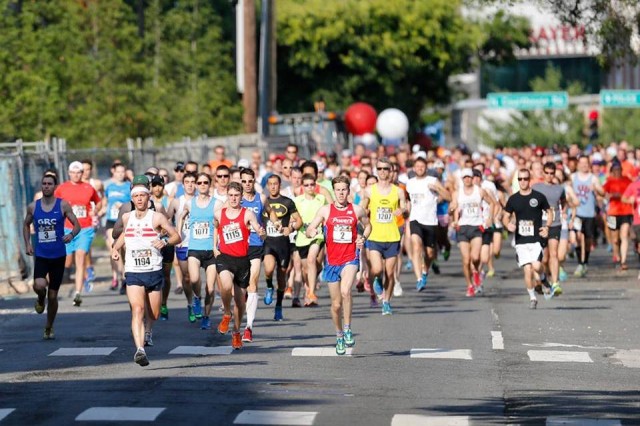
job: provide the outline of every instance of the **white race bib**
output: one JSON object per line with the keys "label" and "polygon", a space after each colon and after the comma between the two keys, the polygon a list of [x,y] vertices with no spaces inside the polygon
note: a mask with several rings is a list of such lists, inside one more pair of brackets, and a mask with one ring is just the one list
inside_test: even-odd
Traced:
{"label": "white race bib", "polygon": [[38,243],[50,243],[56,241],[56,237],[55,230],[53,225],[40,225],[38,232]]}
{"label": "white race bib", "polygon": [[86,206],[80,205],[73,205],[72,208],[74,215],[79,219],[88,217],[87,216],[87,211]]}
{"label": "white race bib", "polygon": [[118,218],[119,212],[121,205],[121,203],[115,203],[111,206],[108,218],[111,220],[115,220]]}
{"label": "white race bib", "polygon": [[145,267],[150,265],[151,261],[152,251],[149,249],[142,249],[138,250],[133,250],[131,256],[133,260],[135,267]]}
{"label": "white race bib", "polygon": [[269,237],[276,237],[283,236],[283,233],[277,229],[276,225],[272,222],[271,221],[267,221],[266,228],[266,235]]}
{"label": "white race bib", "polygon": [[377,220],[378,223],[391,223],[393,218],[393,216],[391,208],[385,207],[378,207],[376,212]]}
{"label": "white race bib", "polygon": [[614,230],[616,229],[617,221],[615,216],[607,216],[607,225],[609,229]]}
{"label": "white race bib", "polygon": [[242,241],[242,233],[240,227],[238,223],[233,223],[223,227],[223,237],[225,244],[229,244],[237,242]]}
{"label": "white race bib", "polygon": [[352,231],[352,227],[348,225],[335,225],[333,228],[333,243],[346,244],[352,243],[352,237],[353,239]]}
{"label": "white race bib", "polygon": [[573,226],[576,231],[580,232],[582,228],[582,223],[581,219],[576,217],[574,220],[574,226]]}
{"label": "white race bib", "polygon": [[463,215],[468,218],[469,217],[475,217],[479,216],[479,211],[480,213],[479,206],[475,203],[469,203],[471,204],[466,204],[463,210]]}
{"label": "white race bib", "polygon": [[532,220],[520,220],[518,224],[518,234],[521,236],[533,236],[534,234],[534,225]]}
{"label": "white race bib", "polygon": [[193,239],[206,239],[211,238],[211,228],[209,222],[195,222],[192,224],[193,234]]}

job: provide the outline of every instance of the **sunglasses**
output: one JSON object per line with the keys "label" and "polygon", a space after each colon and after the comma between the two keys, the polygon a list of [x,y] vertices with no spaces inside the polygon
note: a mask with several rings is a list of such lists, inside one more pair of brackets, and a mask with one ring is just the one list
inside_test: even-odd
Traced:
{"label": "sunglasses", "polygon": [[195,182],[199,185],[207,185],[211,183],[208,181],[197,181],[199,182]]}
{"label": "sunglasses", "polygon": [[389,171],[392,169],[389,167],[377,167],[377,170],[380,171]]}
{"label": "sunglasses", "polygon": [[231,176],[228,174],[224,174],[226,175],[216,175],[216,177],[221,178],[228,178]]}
{"label": "sunglasses", "polygon": [[311,183],[313,184],[303,184],[304,187],[315,187],[315,183]]}
{"label": "sunglasses", "polygon": [[516,180],[521,181],[528,181],[531,179],[529,178],[519,178]]}
{"label": "sunglasses", "polygon": [[173,170],[177,173],[183,173],[186,171],[183,169],[175,169]]}
{"label": "sunglasses", "polygon": [[254,183],[254,180],[241,180],[241,183]]}
{"label": "sunglasses", "polygon": [[545,171],[544,174],[549,175],[555,175],[555,172],[553,171],[549,172]]}

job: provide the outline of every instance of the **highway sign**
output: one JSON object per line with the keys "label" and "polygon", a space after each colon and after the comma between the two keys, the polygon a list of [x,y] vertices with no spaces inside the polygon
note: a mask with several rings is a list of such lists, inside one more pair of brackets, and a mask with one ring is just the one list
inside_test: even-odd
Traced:
{"label": "highway sign", "polygon": [[640,107],[640,91],[636,90],[600,90],[600,105],[603,107],[636,108]]}
{"label": "highway sign", "polygon": [[556,92],[526,92],[504,93],[491,93],[487,94],[487,103],[489,108],[502,109],[533,110],[560,109],[566,109],[569,104],[569,97],[567,92],[561,91]]}

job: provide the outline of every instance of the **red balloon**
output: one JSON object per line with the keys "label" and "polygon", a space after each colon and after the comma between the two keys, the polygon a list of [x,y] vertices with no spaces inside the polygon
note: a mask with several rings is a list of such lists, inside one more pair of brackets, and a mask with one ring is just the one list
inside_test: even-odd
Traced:
{"label": "red balloon", "polygon": [[362,135],[368,133],[374,133],[375,131],[377,116],[376,110],[370,105],[366,103],[358,102],[349,106],[345,113],[345,124],[348,131],[355,135]]}

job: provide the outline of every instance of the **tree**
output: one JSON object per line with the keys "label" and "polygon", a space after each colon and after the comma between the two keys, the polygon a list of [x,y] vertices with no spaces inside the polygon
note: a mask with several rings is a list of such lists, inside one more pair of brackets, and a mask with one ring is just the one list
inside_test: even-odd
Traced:
{"label": "tree", "polygon": [[[581,142],[583,138],[584,126],[584,115],[573,104],[566,110],[520,111],[510,113],[507,121],[495,118],[486,118],[487,124],[486,128],[477,129],[478,138],[485,144],[491,146],[498,145],[519,147],[534,145],[538,146],[567,145]],[[534,92],[543,91],[554,91],[566,89],[570,95],[584,94],[584,89],[580,83],[569,83],[565,89],[561,85],[561,71],[549,66],[545,73],[545,77],[532,80],[530,84]]]}
{"label": "tree", "polygon": [[323,98],[329,109],[343,109],[356,100],[369,102],[379,110],[389,107],[396,107],[404,111],[412,121],[417,119],[427,101],[445,103],[449,102],[448,76],[469,68],[469,61],[477,47],[476,40],[482,39],[479,29],[461,17],[459,0],[434,0],[426,3],[407,0],[350,0],[328,3],[322,0],[283,0],[278,7],[278,58],[279,62],[278,107],[281,112],[311,111],[315,100]]}
{"label": "tree", "polygon": [[501,9],[495,15],[486,20],[479,23],[483,31],[485,38],[478,51],[478,57],[481,62],[497,66],[508,64],[516,61],[515,49],[528,49],[532,44],[529,38],[530,24],[526,18],[518,16],[511,16],[507,14]]}
{"label": "tree", "polygon": [[620,108],[611,108],[605,110],[601,116],[601,124],[599,130],[600,135],[599,140],[603,143],[608,143],[612,141],[618,141],[627,140],[632,146],[640,147],[640,109]]}

